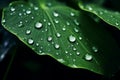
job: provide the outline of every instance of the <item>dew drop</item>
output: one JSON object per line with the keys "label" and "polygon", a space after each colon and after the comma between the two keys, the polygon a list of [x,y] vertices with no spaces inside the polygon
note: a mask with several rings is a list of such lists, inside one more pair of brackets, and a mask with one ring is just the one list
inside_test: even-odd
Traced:
{"label": "dew drop", "polygon": [[73,50],[75,51],[76,49],[74,46]]}
{"label": "dew drop", "polygon": [[49,27],[51,24],[49,21],[48,23]]}
{"label": "dew drop", "polygon": [[75,15],[72,11],[70,14],[71,16],[75,16]]}
{"label": "dew drop", "polygon": [[92,49],[94,52],[98,52],[98,49],[94,46],[93,45]]}
{"label": "dew drop", "polygon": [[11,7],[11,11],[15,11],[15,8]]}
{"label": "dew drop", "polygon": [[88,10],[93,10],[91,6],[88,6]]}
{"label": "dew drop", "polygon": [[22,16],[22,13],[19,13],[19,16]]}
{"label": "dew drop", "polygon": [[36,29],[37,28],[42,28],[42,23],[38,22],[35,24]]}
{"label": "dew drop", "polygon": [[74,21],[76,25],[79,25],[79,22],[75,19]]}
{"label": "dew drop", "polygon": [[39,43],[36,43],[36,46],[39,46]]}
{"label": "dew drop", "polygon": [[38,7],[34,7],[34,10],[38,10],[39,8]]}
{"label": "dew drop", "polygon": [[65,23],[69,26],[71,24],[68,22]]}
{"label": "dew drop", "polygon": [[115,25],[118,26],[119,24],[120,23],[116,22]]}
{"label": "dew drop", "polygon": [[53,6],[52,5],[52,3],[48,2],[47,5],[49,7]]}
{"label": "dew drop", "polygon": [[68,52],[69,51],[65,51],[66,55]]}
{"label": "dew drop", "polygon": [[59,44],[55,44],[55,48],[58,49],[60,48],[60,45]]}
{"label": "dew drop", "polygon": [[82,40],[82,37],[79,37],[79,40]]}
{"label": "dew drop", "polygon": [[28,44],[32,45],[34,42],[34,40],[32,39],[28,39]]}
{"label": "dew drop", "polygon": [[55,20],[55,23],[59,23],[59,21],[57,20]]}
{"label": "dew drop", "polygon": [[76,52],[77,55],[80,55],[80,52]]}
{"label": "dew drop", "polygon": [[76,32],[78,32],[80,31],[76,28],[74,28],[75,33]]}
{"label": "dew drop", "polygon": [[58,13],[54,12],[53,11],[53,15],[56,17],[60,16],[59,15]]}
{"label": "dew drop", "polygon": [[67,28],[63,27],[62,30],[65,31],[66,29]]}
{"label": "dew drop", "polygon": [[48,38],[48,41],[52,41],[52,37],[50,35]]}
{"label": "dew drop", "polygon": [[44,22],[46,22],[46,19],[43,19]]}
{"label": "dew drop", "polygon": [[3,19],[2,22],[5,23],[6,21],[7,20]]}
{"label": "dew drop", "polygon": [[60,62],[63,63],[66,62],[62,59],[56,59]]}
{"label": "dew drop", "polygon": [[32,12],[29,10],[27,10],[26,13],[29,14]]}
{"label": "dew drop", "polygon": [[91,56],[93,55],[87,54],[85,56],[85,60],[90,61],[91,61],[93,57]]}
{"label": "dew drop", "polygon": [[77,68],[77,67],[74,63],[72,66],[73,68]]}
{"label": "dew drop", "polygon": [[62,34],[58,33],[56,35],[58,38],[62,36],[60,35]]}
{"label": "dew drop", "polygon": [[76,38],[72,35],[69,36],[69,41],[71,42],[75,42],[76,40]]}
{"label": "dew drop", "polygon": [[26,30],[26,34],[29,35],[31,32],[31,30]]}

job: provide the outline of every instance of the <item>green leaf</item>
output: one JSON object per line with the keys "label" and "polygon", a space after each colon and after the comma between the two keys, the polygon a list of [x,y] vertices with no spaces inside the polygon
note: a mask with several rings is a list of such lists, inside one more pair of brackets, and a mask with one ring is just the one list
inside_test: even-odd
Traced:
{"label": "green leaf", "polygon": [[80,2],[79,5],[80,8],[85,11],[92,13],[96,15],[100,18],[105,22],[109,24],[110,25],[114,26],[120,30],[120,13],[116,11],[108,10],[100,6],[93,4],[85,4]]}
{"label": "green leaf", "polygon": [[56,0],[29,0],[29,2],[17,2],[11,3],[9,7],[5,9],[4,8],[3,14],[2,23],[5,29],[6,29],[15,35],[24,43],[39,55],[48,55],[52,57],[63,64],[70,67],[77,68],[81,68],[89,70],[97,73],[111,76],[110,75],[118,70],[119,64],[116,62],[120,60],[120,54],[119,48],[116,43],[114,39],[110,36],[110,32],[106,31],[104,27],[97,24],[90,18],[82,12],[80,12],[68,7],[64,4],[61,3]]}

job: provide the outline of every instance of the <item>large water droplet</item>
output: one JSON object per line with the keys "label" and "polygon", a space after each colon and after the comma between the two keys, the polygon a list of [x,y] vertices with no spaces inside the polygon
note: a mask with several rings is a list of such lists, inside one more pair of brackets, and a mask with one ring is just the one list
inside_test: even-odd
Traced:
{"label": "large water droplet", "polygon": [[53,11],[53,15],[56,17],[60,16],[59,15],[58,13],[54,12]]}
{"label": "large water droplet", "polygon": [[34,40],[30,38],[29,40],[28,38],[28,44],[32,45],[34,42]]}
{"label": "large water droplet", "polygon": [[55,48],[58,49],[60,48],[60,45],[59,44],[55,44]]}
{"label": "large water droplet", "polygon": [[72,35],[69,36],[69,41],[71,42],[75,42],[76,40],[76,38]]}
{"label": "large water droplet", "polygon": [[92,55],[88,54],[85,55],[85,60],[90,61],[93,59]]}
{"label": "large water droplet", "polygon": [[38,22],[35,24],[36,29],[37,28],[42,28],[42,23]]}

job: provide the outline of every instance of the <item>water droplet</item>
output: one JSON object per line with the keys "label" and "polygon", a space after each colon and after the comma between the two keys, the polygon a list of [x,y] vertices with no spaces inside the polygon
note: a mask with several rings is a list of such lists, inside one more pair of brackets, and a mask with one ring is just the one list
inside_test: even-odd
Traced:
{"label": "water droplet", "polygon": [[23,25],[21,22],[18,26],[18,27],[22,27]]}
{"label": "water droplet", "polygon": [[39,43],[36,43],[36,46],[39,46]]}
{"label": "water droplet", "polygon": [[80,52],[76,52],[77,55],[80,55]]}
{"label": "water droplet", "polygon": [[77,67],[74,63],[72,66],[73,68],[77,68]]}
{"label": "water droplet", "polygon": [[26,34],[29,35],[31,32],[31,30],[26,30]]}
{"label": "water droplet", "polygon": [[59,15],[58,13],[54,12],[53,11],[53,15],[56,17],[60,16]]}
{"label": "water droplet", "polygon": [[93,45],[92,49],[94,52],[98,52],[98,49],[94,46]]}
{"label": "water droplet", "polygon": [[43,19],[44,22],[46,22],[46,19]]}
{"label": "water droplet", "polygon": [[85,56],[85,60],[90,61],[91,61],[93,57],[91,56],[93,55],[87,54]]}
{"label": "water droplet", "polygon": [[74,46],[73,50],[75,51],[76,49]]}
{"label": "water droplet", "polygon": [[65,51],[65,53],[68,53],[68,51]]}
{"label": "water droplet", "polygon": [[65,23],[69,26],[71,24],[68,22]]}
{"label": "water droplet", "polygon": [[62,59],[56,59],[60,62],[63,63],[66,62]]}
{"label": "water droplet", "polygon": [[71,42],[75,42],[76,40],[76,38],[72,35],[69,36],[69,41]]}
{"label": "water droplet", "polygon": [[34,42],[34,40],[32,39],[28,39],[28,44],[32,45]]}
{"label": "water droplet", "polygon": [[37,28],[42,28],[42,23],[38,22],[35,24],[36,29]]}
{"label": "water droplet", "polygon": [[60,45],[59,44],[55,44],[55,48],[58,49],[60,48]]}
{"label": "water droplet", "polygon": [[75,15],[72,11],[70,14],[71,16],[75,16]]}
{"label": "water droplet", "polygon": [[22,13],[19,13],[19,16],[22,16]]}
{"label": "water droplet", "polygon": [[48,23],[49,27],[51,24],[49,21]]}
{"label": "water droplet", "polygon": [[2,22],[5,23],[6,21],[7,20],[3,19]]}
{"label": "water droplet", "polygon": [[120,23],[116,22],[115,25],[118,26],[119,24]]}
{"label": "water droplet", "polygon": [[51,7],[52,5],[51,1],[50,3],[49,1],[47,4],[48,7]]}
{"label": "water droplet", "polygon": [[58,33],[56,35],[58,38],[62,36],[60,35],[62,34]]}
{"label": "water droplet", "polygon": [[76,32],[78,32],[80,31],[76,28],[74,28],[75,33]]}
{"label": "water droplet", "polygon": [[0,61],[4,59],[5,55],[6,54],[2,54],[0,57]]}
{"label": "water droplet", "polygon": [[93,10],[91,6],[86,7],[89,9],[87,10]]}
{"label": "water droplet", "polygon": [[82,40],[82,37],[79,37],[79,40]]}
{"label": "water droplet", "polygon": [[55,23],[59,23],[59,21],[57,20],[55,20]]}
{"label": "water droplet", "polygon": [[11,11],[15,11],[15,8],[11,7]]}
{"label": "water droplet", "polygon": [[48,38],[48,41],[52,41],[52,37],[50,35]]}
{"label": "water droplet", "polygon": [[29,14],[32,12],[29,10],[27,10],[26,13]]}
{"label": "water droplet", "polygon": [[75,19],[74,21],[76,25],[79,25],[79,22]]}
{"label": "water droplet", "polygon": [[38,10],[39,8],[38,7],[34,7],[34,10]]}
{"label": "water droplet", "polygon": [[104,12],[100,11],[99,14],[102,15],[103,13]]}
{"label": "water droplet", "polygon": [[67,28],[63,27],[62,30],[65,31],[66,29]]}
{"label": "water droplet", "polygon": [[32,19],[34,19],[33,15],[31,18]]}

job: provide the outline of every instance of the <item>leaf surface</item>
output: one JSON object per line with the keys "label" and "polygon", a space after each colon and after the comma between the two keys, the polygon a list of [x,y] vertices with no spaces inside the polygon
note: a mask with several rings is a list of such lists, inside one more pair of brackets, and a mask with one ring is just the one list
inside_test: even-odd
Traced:
{"label": "leaf surface", "polygon": [[68,7],[66,5],[54,0],[29,0],[29,2],[17,2],[11,3],[9,7],[5,9],[4,8],[3,14],[2,23],[5,29],[6,29],[15,35],[24,43],[39,55],[48,55],[52,57],[63,64],[74,68],[81,68],[85,69],[101,74],[110,75],[117,70],[119,66],[116,61],[118,61],[120,56],[119,53],[120,53],[119,48],[116,43],[114,39],[110,36],[109,32],[103,27],[102,26],[98,26],[92,19],[83,13]]}

